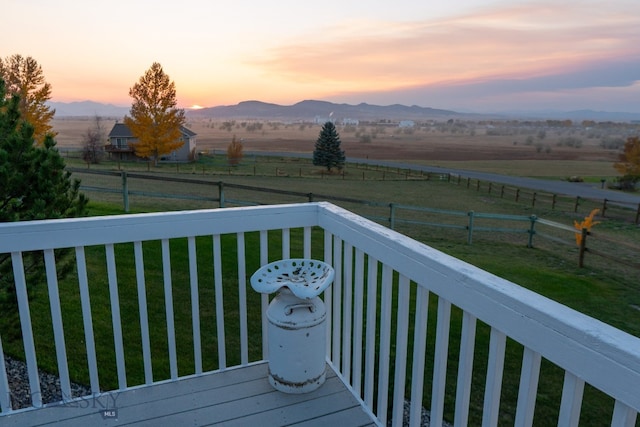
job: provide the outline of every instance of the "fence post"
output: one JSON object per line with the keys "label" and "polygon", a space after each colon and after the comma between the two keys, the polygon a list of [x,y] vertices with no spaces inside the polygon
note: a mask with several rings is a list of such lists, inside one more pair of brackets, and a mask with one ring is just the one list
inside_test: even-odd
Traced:
{"label": "fence post", "polygon": [[308,193],[308,202],[311,202],[309,203],[313,202],[313,193]]}
{"label": "fence post", "polygon": [[533,192],[532,197],[532,207],[535,207],[536,200],[537,194],[536,192]]}
{"label": "fence post", "polygon": [[127,175],[126,171],[122,171],[121,173],[122,181],[122,190],[123,198],[124,210],[127,214],[129,212],[129,208],[128,189]]}
{"label": "fence post", "polygon": [[533,245],[533,237],[535,233],[535,225],[537,220],[537,216],[535,215],[531,215],[530,218],[530,227],[528,231],[529,236],[528,241],[527,247],[532,249]]}
{"label": "fence post", "polygon": [[607,204],[608,200],[605,198],[603,202],[601,217],[605,217],[606,210],[607,208]]}
{"label": "fence post", "polygon": [[580,200],[580,196],[577,196],[576,199],[574,206],[574,212],[577,212]]}
{"label": "fence post", "polygon": [[636,225],[639,224],[640,216],[640,202],[638,205],[638,208],[636,212],[635,223]]}
{"label": "fence post", "polygon": [[219,207],[224,209],[225,205],[224,186],[224,184],[221,180],[219,183],[218,181],[219,197]]}
{"label": "fence post", "polygon": [[552,197],[552,210],[555,210],[556,200],[557,195],[555,194],[553,194]]}
{"label": "fence post", "polygon": [[480,180],[478,179],[477,181],[476,190],[479,191],[480,191]]}
{"label": "fence post", "polygon": [[390,227],[393,231],[395,228],[395,210],[396,210],[394,202],[389,204],[390,210],[390,215],[389,219]]}
{"label": "fence post", "polygon": [[520,189],[518,188],[516,189],[515,198],[515,202],[518,202],[519,201]]}
{"label": "fence post", "polygon": [[501,190],[500,197],[502,198],[504,197],[504,193],[505,187],[504,185],[501,186]]}
{"label": "fence post", "polygon": [[584,255],[586,251],[586,238],[588,234],[588,230],[585,228],[583,228],[581,233],[582,237],[580,244],[579,253],[579,266],[580,268],[584,267]]}
{"label": "fence post", "polygon": [[471,178],[469,176],[467,179],[467,188],[471,187],[470,186],[470,182]]}
{"label": "fence post", "polygon": [[491,194],[492,188],[492,182],[490,182],[488,188],[488,194]]}
{"label": "fence post", "polygon": [[472,243],[473,228],[474,218],[474,211],[469,211],[468,214],[469,218],[468,225],[468,244],[471,245]]}

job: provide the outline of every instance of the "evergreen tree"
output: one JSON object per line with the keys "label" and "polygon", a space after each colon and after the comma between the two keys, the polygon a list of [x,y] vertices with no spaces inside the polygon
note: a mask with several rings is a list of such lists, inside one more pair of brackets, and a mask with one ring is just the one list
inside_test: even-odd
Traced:
{"label": "evergreen tree", "polygon": [[[7,100],[4,80],[0,79],[0,222],[5,222],[83,216],[86,212],[87,199],[79,191],[80,181],[71,179],[71,173],[65,170],[65,163],[56,148],[52,134],[45,136],[42,146],[35,144],[34,133],[34,126],[21,118],[20,107],[20,97],[14,94]],[[4,312],[4,306],[7,301],[13,301],[15,297],[11,258],[11,254],[0,254],[0,312]],[[23,261],[28,285],[42,281],[43,269],[42,252],[23,254]],[[63,274],[65,269],[62,265],[58,273]],[[64,256],[60,251],[56,251],[56,256]]]}
{"label": "evergreen tree", "polygon": [[323,126],[315,145],[315,149],[313,153],[313,164],[317,166],[324,166],[329,172],[333,167],[337,167],[340,171],[344,167],[345,161],[345,153],[340,147],[341,143],[340,138],[335,126],[332,122],[328,121]]}

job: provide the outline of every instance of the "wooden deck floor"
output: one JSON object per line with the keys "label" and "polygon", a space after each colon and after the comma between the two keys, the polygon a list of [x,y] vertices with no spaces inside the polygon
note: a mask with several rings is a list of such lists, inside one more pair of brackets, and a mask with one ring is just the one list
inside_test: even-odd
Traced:
{"label": "wooden deck floor", "polygon": [[373,426],[377,423],[363,410],[358,401],[328,366],[326,383],[313,393],[294,395],[278,392],[271,387],[267,379],[267,363],[143,387],[121,392],[108,393],[98,397],[90,397],[62,405],[52,406],[0,416],[0,426],[29,426],[52,425],[77,426],[183,426],[327,426]]}

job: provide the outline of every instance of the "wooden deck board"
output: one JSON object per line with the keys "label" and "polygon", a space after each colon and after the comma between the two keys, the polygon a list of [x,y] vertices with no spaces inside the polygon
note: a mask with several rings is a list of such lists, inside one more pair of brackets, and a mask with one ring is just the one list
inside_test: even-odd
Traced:
{"label": "wooden deck board", "polygon": [[[322,387],[312,393],[300,394],[287,394],[276,391],[269,384],[267,378],[267,363],[247,367],[136,388],[122,392],[106,393],[95,398],[89,397],[65,404],[18,412],[0,417],[0,424],[4,426],[37,426],[57,424],[68,426],[114,426],[133,425],[137,426],[182,425],[202,426],[213,425],[236,426],[252,425],[271,426],[298,425],[307,427],[331,424],[344,425],[375,425],[374,421],[362,408],[357,400],[329,367],[327,371],[327,381]],[[117,419],[103,417],[105,409],[114,409],[117,413]]]}

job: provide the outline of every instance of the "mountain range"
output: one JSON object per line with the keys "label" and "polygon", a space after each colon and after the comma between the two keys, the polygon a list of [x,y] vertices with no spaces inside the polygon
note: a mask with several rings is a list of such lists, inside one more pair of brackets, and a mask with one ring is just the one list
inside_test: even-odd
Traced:
{"label": "mountain range", "polygon": [[[472,113],[416,106],[407,106],[398,104],[383,106],[362,103],[355,105],[313,100],[305,100],[292,105],[281,105],[256,101],[244,101],[235,105],[219,106],[197,109],[186,109],[187,118],[204,118],[221,119],[301,121],[326,120],[333,118],[338,120],[349,119],[366,121],[395,120],[447,120],[451,118],[463,120],[510,119],[568,119],[576,121],[587,120],[624,122],[629,121],[640,121],[640,113],[608,112],[588,110],[568,111],[526,111],[491,113]],[[56,110],[56,117],[88,117],[97,116],[116,118],[123,118],[129,111],[129,107],[118,106],[90,101],[64,103],[60,102],[49,102],[48,105]]]}

